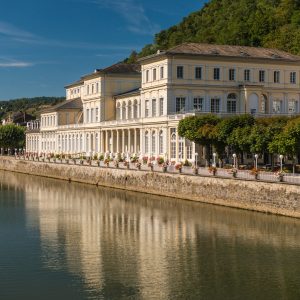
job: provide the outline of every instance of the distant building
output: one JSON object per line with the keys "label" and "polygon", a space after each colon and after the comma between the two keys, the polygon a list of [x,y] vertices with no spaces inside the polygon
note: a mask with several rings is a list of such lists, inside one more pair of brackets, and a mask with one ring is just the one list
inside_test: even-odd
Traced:
{"label": "distant building", "polygon": [[186,43],[165,51],[159,51],[155,54],[141,59],[140,66],[120,63],[85,76],[75,83],[66,86],[67,101],[41,113],[41,124],[38,132],[27,131],[26,146],[28,152],[51,153],[83,153],[88,155],[107,152],[121,152],[140,153],[146,156],[163,156],[176,161],[184,159],[193,160],[197,151],[202,157],[202,150],[177,134],[177,127],[180,120],[187,116],[211,113],[222,116],[249,113],[256,116],[283,115],[295,115],[300,113],[299,103],[300,99],[300,57],[279,50],[250,47]]}
{"label": "distant building", "polygon": [[14,124],[22,126],[26,126],[29,121],[35,120],[35,116],[28,114],[24,112],[19,111],[11,114],[6,118],[1,121],[2,123],[2,125],[10,124]]}

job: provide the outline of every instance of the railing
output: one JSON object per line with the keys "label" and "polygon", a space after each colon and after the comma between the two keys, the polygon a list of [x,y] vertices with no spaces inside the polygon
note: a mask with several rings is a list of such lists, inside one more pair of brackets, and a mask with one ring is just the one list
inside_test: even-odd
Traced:
{"label": "railing", "polygon": [[162,164],[163,165],[134,162],[120,162],[88,159],[82,159],[74,157],[72,158],[59,158],[41,157],[34,155],[16,155],[15,158],[19,160],[25,160],[39,162],[74,165],[79,166],[85,166],[105,168],[124,169],[141,171],[177,174],[181,174],[193,176],[215,177],[222,178],[229,178],[239,180],[245,180],[269,182],[278,182],[296,185],[300,185],[300,174],[294,174],[277,172],[277,173],[262,171],[256,172],[245,170],[229,169],[215,168],[197,167],[183,166],[178,169],[178,165],[169,164],[171,165]]}

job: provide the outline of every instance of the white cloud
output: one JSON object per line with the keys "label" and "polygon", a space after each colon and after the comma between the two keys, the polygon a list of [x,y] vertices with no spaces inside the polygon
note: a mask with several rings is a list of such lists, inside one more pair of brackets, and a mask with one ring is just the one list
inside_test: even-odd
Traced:
{"label": "white cloud", "polygon": [[152,22],[148,17],[143,6],[135,0],[91,0],[90,2],[98,5],[103,8],[112,10],[123,17],[127,23],[127,29],[133,33],[149,35],[153,35],[160,30],[160,26]]}
{"label": "white cloud", "polygon": [[33,63],[27,62],[15,61],[17,62],[1,62],[0,60],[0,68],[23,68],[33,66]]}
{"label": "white cloud", "polygon": [[28,32],[16,27],[13,25],[9,23],[0,21],[0,34],[10,37],[29,38],[33,38],[35,37],[32,33]]}

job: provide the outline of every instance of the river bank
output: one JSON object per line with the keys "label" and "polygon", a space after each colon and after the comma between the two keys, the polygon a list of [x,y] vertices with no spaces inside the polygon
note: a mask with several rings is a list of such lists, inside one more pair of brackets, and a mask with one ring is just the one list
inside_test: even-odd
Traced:
{"label": "river bank", "polygon": [[121,169],[101,168],[86,166],[59,164],[18,160],[12,157],[0,157],[0,169],[14,172],[59,179],[132,191],[176,198],[180,199],[226,206],[299,218],[300,218],[300,186],[278,183],[274,183],[255,181],[248,181],[225,178],[194,176],[179,174],[173,174]]}

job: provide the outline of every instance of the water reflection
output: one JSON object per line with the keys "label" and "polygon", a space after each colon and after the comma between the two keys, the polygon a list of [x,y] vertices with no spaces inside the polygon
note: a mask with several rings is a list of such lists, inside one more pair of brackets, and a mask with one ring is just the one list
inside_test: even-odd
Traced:
{"label": "water reflection", "polygon": [[45,270],[53,272],[68,272],[82,281],[86,297],[96,299],[118,299],[123,298],[144,299],[238,299],[269,298],[296,299],[300,296],[298,288],[300,284],[300,221],[294,219],[267,215],[239,210],[134,193],[21,175],[0,172],[2,196],[9,190],[24,194],[24,201],[27,231],[39,230],[41,250],[40,254]]}

